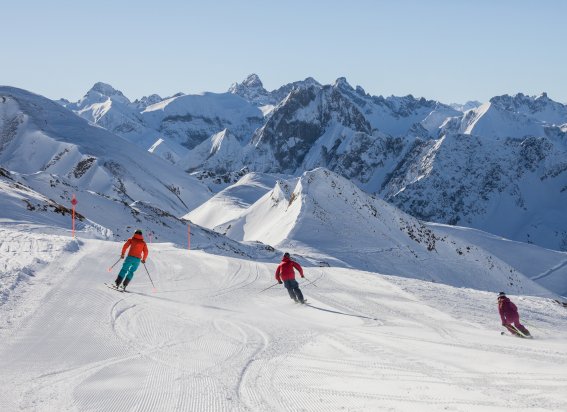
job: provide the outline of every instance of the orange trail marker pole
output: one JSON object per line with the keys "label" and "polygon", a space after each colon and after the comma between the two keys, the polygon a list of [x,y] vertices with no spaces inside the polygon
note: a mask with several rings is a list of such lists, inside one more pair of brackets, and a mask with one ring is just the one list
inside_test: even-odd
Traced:
{"label": "orange trail marker pole", "polygon": [[111,272],[114,266],[116,266],[116,263],[117,265],[119,261],[120,263],[121,258],[119,258],[113,265],[108,268],[108,272]]}
{"label": "orange trail marker pole", "polygon": [[78,202],[74,194],[73,193],[71,202],[72,206],[72,237],[75,238],[75,208]]}

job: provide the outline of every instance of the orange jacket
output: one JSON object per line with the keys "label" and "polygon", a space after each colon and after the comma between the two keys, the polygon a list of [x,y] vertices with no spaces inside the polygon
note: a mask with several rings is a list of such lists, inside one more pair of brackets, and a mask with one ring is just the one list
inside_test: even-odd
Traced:
{"label": "orange jacket", "polygon": [[146,260],[148,256],[148,249],[146,244],[142,235],[138,234],[134,234],[134,236],[126,241],[122,248],[121,255],[125,255],[127,249],[130,248],[128,255],[139,258],[142,260]]}

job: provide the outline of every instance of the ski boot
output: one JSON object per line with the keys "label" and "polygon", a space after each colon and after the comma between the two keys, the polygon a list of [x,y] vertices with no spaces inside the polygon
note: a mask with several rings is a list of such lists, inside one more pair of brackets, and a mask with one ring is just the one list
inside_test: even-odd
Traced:
{"label": "ski boot", "polygon": [[118,276],[115,281],[116,290],[117,289],[118,289],[120,285],[121,284],[123,279],[119,276]]}
{"label": "ski boot", "polygon": [[125,291],[128,284],[129,284],[129,280],[127,279],[125,279],[122,285],[122,291]]}

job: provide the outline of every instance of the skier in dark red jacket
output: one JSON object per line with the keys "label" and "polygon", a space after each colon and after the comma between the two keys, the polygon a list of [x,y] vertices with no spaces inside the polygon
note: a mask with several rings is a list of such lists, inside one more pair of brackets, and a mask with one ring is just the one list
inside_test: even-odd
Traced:
{"label": "skier in dark red jacket", "polygon": [[275,279],[281,284],[283,283],[290,296],[295,302],[304,303],[304,298],[298,283],[295,279],[295,273],[294,269],[297,269],[301,277],[304,278],[303,270],[301,266],[290,258],[290,254],[286,252],[283,257],[281,262],[278,266],[275,273]]}
{"label": "skier in dark red jacket", "polygon": [[498,298],[498,307],[503,326],[505,326],[512,334],[516,335],[520,335],[518,331],[525,336],[530,337],[530,332],[520,323],[518,311],[516,305],[506,296],[504,292],[500,292]]}

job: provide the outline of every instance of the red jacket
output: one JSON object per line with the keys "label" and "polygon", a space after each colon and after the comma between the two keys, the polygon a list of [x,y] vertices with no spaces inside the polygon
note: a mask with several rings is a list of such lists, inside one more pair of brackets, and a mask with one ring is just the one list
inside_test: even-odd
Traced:
{"label": "red jacket", "polygon": [[139,258],[145,261],[148,256],[148,249],[143,237],[141,234],[134,234],[134,236],[126,241],[122,248],[121,255],[125,255],[127,249],[130,248],[128,255]]}
{"label": "red jacket", "polygon": [[278,282],[281,280],[283,281],[290,280],[295,280],[295,275],[294,268],[298,270],[301,276],[304,277],[302,267],[298,263],[293,261],[289,257],[284,257],[281,262],[278,266],[275,273],[275,277]]}
{"label": "red jacket", "polygon": [[500,316],[503,323],[511,323],[519,318],[518,313],[516,305],[507,297],[503,296],[498,298],[498,307]]}

